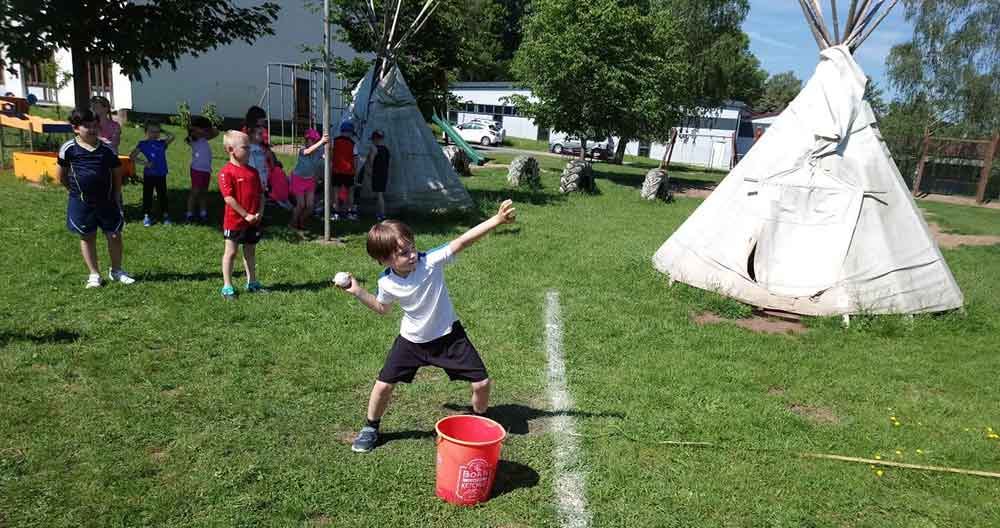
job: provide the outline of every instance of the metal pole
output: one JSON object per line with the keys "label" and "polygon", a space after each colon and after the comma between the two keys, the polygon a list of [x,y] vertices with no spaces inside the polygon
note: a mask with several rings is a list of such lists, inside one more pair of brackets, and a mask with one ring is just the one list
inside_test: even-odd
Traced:
{"label": "metal pole", "polygon": [[[271,104],[270,89],[271,85],[270,74],[271,63],[266,66],[266,80],[267,84],[265,89],[266,105],[267,127],[267,131],[269,139],[272,133],[271,128]],[[249,122],[245,124],[249,127]]]}
{"label": "metal pole", "polygon": [[[324,53],[323,58],[324,62],[323,79],[323,133],[328,134],[330,130],[330,77],[329,73],[330,63],[330,47],[331,39],[329,21],[329,0],[324,0],[324,11],[322,19],[324,26]],[[330,226],[330,206],[331,152],[330,141],[324,145],[325,156],[324,161],[324,241],[329,242],[331,237]]]}

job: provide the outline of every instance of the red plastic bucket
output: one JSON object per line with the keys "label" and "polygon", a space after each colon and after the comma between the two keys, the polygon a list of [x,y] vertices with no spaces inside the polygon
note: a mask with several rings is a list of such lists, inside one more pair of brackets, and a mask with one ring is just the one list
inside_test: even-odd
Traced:
{"label": "red plastic bucket", "polygon": [[457,415],[444,418],[436,422],[437,442],[436,481],[436,495],[446,501],[457,505],[473,505],[488,500],[496,474],[496,470],[502,443],[507,433],[500,424],[487,418],[471,415]]}

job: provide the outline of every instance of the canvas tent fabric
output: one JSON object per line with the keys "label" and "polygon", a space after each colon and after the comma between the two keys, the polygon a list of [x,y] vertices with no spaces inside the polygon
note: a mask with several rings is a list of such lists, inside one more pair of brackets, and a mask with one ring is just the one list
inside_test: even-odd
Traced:
{"label": "canvas tent fabric", "polygon": [[674,280],[727,295],[755,306],[809,315],[936,312],[962,307],[964,298],[878,131],[873,111],[863,97],[867,78],[844,44],[824,48],[815,74],[768,131],[704,202],[653,255],[654,266]]}
{"label": "canvas tent fabric", "polygon": [[[427,125],[399,68],[394,66],[375,84],[375,69],[371,68],[353,92],[353,101],[348,110],[356,131],[359,156],[364,159],[373,145],[370,139],[371,132],[377,129],[384,133],[384,143],[391,155],[387,188],[384,196],[387,212],[394,213],[404,210],[425,212],[469,208],[473,207],[473,201]],[[365,178],[362,193],[362,205],[371,205],[374,196],[371,190],[371,178]]]}

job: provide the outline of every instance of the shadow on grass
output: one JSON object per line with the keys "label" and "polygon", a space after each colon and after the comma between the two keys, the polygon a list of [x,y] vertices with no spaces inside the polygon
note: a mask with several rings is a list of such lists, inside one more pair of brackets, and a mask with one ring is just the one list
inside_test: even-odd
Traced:
{"label": "shadow on grass", "polygon": [[[488,409],[486,416],[500,423],[509,434],[524,435],[530,433],[530,422],[537,419],[542,419],[560,416],[567,416],[585,418],[625,418],[622,413],[599,413],[573,410],[565,411],[546,411],[518,404],[503,404],[497,406],[493,406]],[[450,404],[444,404],[443,407],[449,410],[463,412],[472,412],[468,405]]]}
{"label": "shadow on grass", "polygon": [[[718,181],[696,177],[705,175],[705,171],[697,171],[684,167],[671,167],[668,172],[671,186],[674,190],[695,189],[704,189],[709,190],[713,189],[718,185]],[[635,174],[596,170],[595,166],[595,178],[608,180],[619,185],[641,189],[645,179],[645,174]],[[649,168],[656,168],[655,164]]]}
{"label": "shadow on grass", "polygon": [[517,490],[523,488],[531,488],[537,485],[540,479],[539,474],[532,468],[524,464],[507,460],[499,460],[496,471],[496,475],[491,495],[491,498],[495,498]]}
{"label": "shadow on grass", "polygon": [[390,442],[402,440],[414,440],[435,438],[437,433],[433,430],[426,431],[412,430],[407,431],[400,431],[380,432],[376,446],[378,447]]}
{"label": "shadow on grass", "polygon": [[498,204],[507,199],[511,199],[516,205],[520,203],[527,203],[533,205],[548,205],[565,201],[566,197],[560,194],[547,193],[543,190],[505,189],[498,190],[469,190],[470,194],[475,202],[480,206],[485,202],[494,203]]}
{"label": "shadow on grass", "polygon": [[57,329],[52,331],[40,334],[19,332],[0,331],[0,347],[5,346],[12,342],[25,341],[35,344],[63,344],[75,342],[84,336],[76,332],[65,329]]}
{"label": "shadow on grass", "polygon": [[221,270],[210,272],[195,272],[191,273],[171,272],[141,272],[136,275],[136,279],[145,282],[199,282],[211,280],[221,280],[222,275]]}

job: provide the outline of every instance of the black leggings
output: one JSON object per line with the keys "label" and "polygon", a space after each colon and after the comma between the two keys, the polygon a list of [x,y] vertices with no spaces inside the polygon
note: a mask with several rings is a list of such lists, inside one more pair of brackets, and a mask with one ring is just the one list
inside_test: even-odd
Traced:
{"label": "black leggings", "polygon": [[152,209],[153,194],[155,189],[159,201],[161,215],[167,215],[168,211],[167,204],[167,195],[166,178],[144,177],[143,182],[143,213],[150,216]]}

